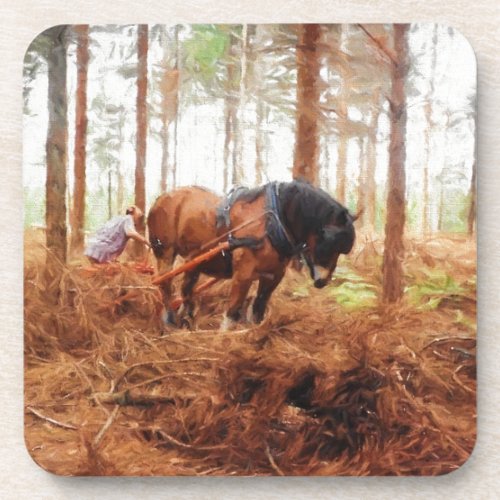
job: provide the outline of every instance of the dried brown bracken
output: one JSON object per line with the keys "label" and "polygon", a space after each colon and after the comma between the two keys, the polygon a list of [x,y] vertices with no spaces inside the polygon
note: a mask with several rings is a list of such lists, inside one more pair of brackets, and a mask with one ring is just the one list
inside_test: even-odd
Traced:
{"label": "dried brown bracken", "polygon": [[[196,329],[165,332],[160,321],[161,299],[149,276],[130,265],[120,265],[118,271],[85,272],[86,264],[74,262],[52,274],[62,276],[57,306],[48,301],[44,279],[44,250],[32,235],[26,237],[25,283],[25,434],[28,449],[40,466],[63,475],[438,475],[457,469],[471,453],[475,439],[475,289],[459,297],[444,297],[439,307],[424,310],[406,302],[392,306],[374,306],[350,312],[338,305],[327,291],[309,288],[308,276],[291,270],[272,298],[268,314],[261,325],[242,325],[238,331],[218,331],[229,283],[217,283],[201,296]],[[444,268],[462,282],[476,274],[473,245],[463,239],[440,238],[427,241],[407,241],[406,275],[416,277],[423,267]],[[375,287],[380,287],[380,243],[362,234],[349,265]],[[308,292],[294,294],[297,287]]]}

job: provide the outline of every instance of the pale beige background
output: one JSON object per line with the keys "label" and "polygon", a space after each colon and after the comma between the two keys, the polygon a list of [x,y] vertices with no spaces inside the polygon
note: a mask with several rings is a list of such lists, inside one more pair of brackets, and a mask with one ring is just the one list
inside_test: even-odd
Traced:
{"label": "pale beige background", "polygon": [[[0,306],[1,341],[0,356],[0,410],[1,414],[0,451],[0,498],[7,498],[158,498],[316,498],[451,498],[500,498],[500,343],[497,330],[500,322],[500,175],[498,168],[500,153],[500,3],[496,0],[471,1],[467,0],[388,0],[364,1],[314,0],[307,2],[280,0],[226,0],[144,1],[62,0],[20,0],[13,2],[1,1],[0,57],[0,155],[1,159],[0,198],[1,202],[0,223],[0,283],[2,287]],[[37,33],[52,25],[63,23],[279,22],[391,22],[430,21],[453,25],[468,38],[477,55],[479,76],[479,315],[479,439],[472,458],[458,472],[439,478],[234,478],[216,479],[162,478],[146,479],[58,478],[39,469],[25,451],[23,440],[22,377],[22,209],[21,168],[22,59],[25,49]]]}

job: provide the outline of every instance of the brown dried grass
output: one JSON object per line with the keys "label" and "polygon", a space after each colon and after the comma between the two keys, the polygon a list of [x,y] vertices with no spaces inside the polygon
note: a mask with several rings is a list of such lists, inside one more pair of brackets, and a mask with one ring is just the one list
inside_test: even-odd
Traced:
{"label": "brown dried grass", "polygon": [[[196,331],[178,330],[164,334],[158,315],[160,297],[148,278],[123,265],[120,273],[109,276],[103,271],[86,277],[76,262],[57,270],[63,276],[57,305],[51,305],[43,281],[44,249],[27,237],[25,280],[25,433],[27,448],[39,465],[63,475],[440,475],[458,468],[471,453],[475,439],[475,329],[457,320],[454,301],[435,310],[421,311],[407,304],[346,312],[323,290],[310,289],[308,298],[292,292],[306,283],[308,278],[291,270],[272,298],[269,313],[262,324],[231,332],[217,331],[229,284],[220,282],[202,296]],[[459,274],[472,275],[476,270],[463,265],[465,258],[474,261],[469,243],[444,243],[454,255],[421,242],[411,242],[407,267],[416,270],[426,262],[448,267],[455,254],[459,255]],[[378,283],[372,268],[380,250],[375,243],[364,242],[351,257],[351,264],[370,281]],[[463,305],[470,322],[474,321],[475,295]]]}

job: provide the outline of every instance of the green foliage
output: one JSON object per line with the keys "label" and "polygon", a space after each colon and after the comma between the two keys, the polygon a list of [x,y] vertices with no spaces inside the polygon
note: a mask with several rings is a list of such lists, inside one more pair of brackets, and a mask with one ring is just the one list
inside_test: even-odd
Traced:
{"label": "green foliage", "polygon": [[405,293],[410,303],[423,310],[433,310],[438,308],[444,299],[459,300],[467,295],[467,289],[462,285],[456,282],[454,278],[441,269],[423,268],[419,270],[419,275],[415,277],[413,284],[405,289]]}
{"label": "green foliage", "polygon": [[211,25],[193,25],[190,37],[184,42],[183,49],[185,56],[184,65],[183,69],[188,71],[206,90],[210,91],[213,85],[216,81],[216,77],[222,60],[226,54],[230,35],[229,31],[225,26]]}
{"label": "green foliage", "polygon": [[377,302],[377,287],[367,281],[353,270],[347,267],[338,267],[335,272],[334,278],[332,283],[327,290],[329,295],[334,298],[336,302],[344,308],[350,311],[359,310],[374,307]]}

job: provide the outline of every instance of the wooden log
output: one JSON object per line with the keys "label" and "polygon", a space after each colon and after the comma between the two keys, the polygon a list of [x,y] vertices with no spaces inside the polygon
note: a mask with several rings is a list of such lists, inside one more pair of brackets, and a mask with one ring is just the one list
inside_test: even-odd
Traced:
{"label": "wooden log", "polygon": [[153,285],[158,285],[164,282],[172,279],[176,276],[185,272],[190,271],[194,269],[199,265],[213,258],[218,254],[223,251],[228,251],[230,247],[229,242],[223,242],[218,245],[212,249],[194,258],[172,270],[160,275],[152,280]]}

